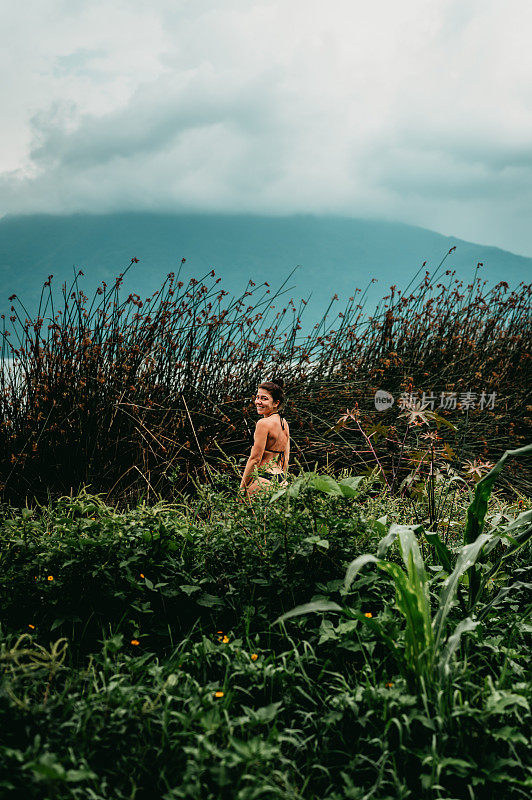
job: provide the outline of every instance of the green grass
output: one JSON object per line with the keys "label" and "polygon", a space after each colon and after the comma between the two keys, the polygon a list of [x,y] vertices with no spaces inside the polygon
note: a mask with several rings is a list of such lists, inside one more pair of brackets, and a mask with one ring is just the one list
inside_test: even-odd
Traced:
{"label": "green grass", "polygon": [[[295,798],[335,800],[526,798],[531,790],[530,575],[529,500],[508,502],[477,487],[476,507],[460,484],[441,534],[425,535],[405,498],[392,498],[368,479],[359,482],[312,473],[300,476],[282,496],[265,495],[251,505],[237,501],[234,486],[225,474],[176,502],[118,510],[86,492],[31,509],[0,508],[0,668],[0,797],[105,799],[182,798]],[[476,513],[483,544],[472,564],[445,583],[458,564]],[[386,569],[348,569],[350,564],[372,555]],[[470,604],[471,570],[476,570],[474,604]],[[467,618],[474,623],[453,639]],[[451,562],[447,571],[440,556],[447,552]],[[444,621],[438,610],[446,597]]]}

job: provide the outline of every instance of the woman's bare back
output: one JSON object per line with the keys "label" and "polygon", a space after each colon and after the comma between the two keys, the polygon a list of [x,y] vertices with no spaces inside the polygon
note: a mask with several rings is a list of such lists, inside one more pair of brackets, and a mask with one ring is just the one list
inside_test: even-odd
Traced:
{"label": "woman's bare back", "polygon": [[268,431],[266,444],[260,465],[263,467],[275,459],[276,463],[271,467],[271,471],[278,473],[285,471],[288,465],[289,449],[289,423],[277,413],[268,418]]}

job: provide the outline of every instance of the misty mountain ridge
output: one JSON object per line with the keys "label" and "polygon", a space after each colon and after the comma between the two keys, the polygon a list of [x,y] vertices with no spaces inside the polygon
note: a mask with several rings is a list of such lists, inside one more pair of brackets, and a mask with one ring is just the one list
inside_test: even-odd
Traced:
{"label": "misty mountain ridge", "polygon": [[140,260],[129,269],[123,287],[123,295],[134,291],[143,298],[159,288],[169,272],[177,272],[182,259],[186,259],[182,276],[200,278],[213,268],[221,281],[219,286],[232,294],[241,294],[250,279],[258,284],[267,281],[274,291],[296,267],[282,301],[311,297],[304,319],[304,327],[316,322],[335,293],[339,295],[338,312],[357,287],[362,290],[375,278],[368,290],[367,310],[370,314],[378,300],[388,293],[392,284],[404,290],[426,260],[426,269],[432,272],[452,247],[456,247],[437,276],[451,270],[466,284],[473,279],[478,261],[483,263],[477,274],[491,286],[504,279],[512,288],[532,275],[532,259],[494,247],[476,244],[405,224],[382,221],[306,215],[278,217],[211,214],[167,214],[130,212],[100,215],[78,214],[67,216],[44,215],[8,216],[0,219],[0,311],[9,316],[8,296],[16,293],[30,314],[35,314],[44,281],[53,273],[54,294],[58,294],[65,280],[69,288],[78,269],[85,272],[78,285],[90,297],[103,280],[109,287],[134,257]]}

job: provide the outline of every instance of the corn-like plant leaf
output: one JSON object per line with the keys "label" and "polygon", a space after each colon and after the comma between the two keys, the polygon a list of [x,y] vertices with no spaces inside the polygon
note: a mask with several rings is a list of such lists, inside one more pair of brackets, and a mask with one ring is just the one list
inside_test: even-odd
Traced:
{"label": "corn-like plant leaf", "polygon": [[440,673],[443,678],[447,678],[450,673],[450,665],[452,657],[459,645],[462,635],[475,629],[479,623],[478,621],[473,621],[469,616],[458,624],[454,631],[447,640],[446,644],[439,661],[439,665]]}
{"label": "corn-like plant leaf", "polygon": [[415,597],[415,627],[411,630],[417,647],[422,639],[425,652],[430,653],[432,649],[432,624],[427,575],[417,539],[412,528],[407,526],[401,526],[399,533],[400,548],[404,563],[407,569],[409,593]]}
{"label": "corn-like plant leaf", "polygon": [[532,592],[532,583],[527,583],[519,581],[509,586],[503,587],[492,600],[481,608],[477,615],[478,619],[481,620],[485,618],[506,596],[519,589],[525,589],[529,592]]}
{"label": "corn-like plant leaf", "polygon": [[[506,451],[493,468],[476,484],[473,502],[469,505],[467,513],[467,522],[464,534],[464,544],[469,544],[475,541],[482,531],[488,507],[488,503],[495,480],[502,470],[508,458],[522,455],[532,452],[532,443],[521,448]],[[481,577],[478,569],[470,568],[469,573],[469,584],[468,588],[469,602],[469,608],[473,607],[481,592]]]}
{"label": "corn-like plant leaf", "polygon": [[481,534],[476,541],[461,548],[453,572],[445,579],[440,597],[440,604],[436,615],[433,622],[434,640],[434,645],[436,652],[442,636],[446,619],[454,601],[461,576],[474,565],[484,544],[491,538],[488,534]]}
{"label": "corn-like plant leaf", "polygon": [[532,537],[532,510],[523,513],[515,520],[506,527],[491,534],[491,540],[485,547],[483,551],[483,556],[485,556],[503,539],[509,540],[509,545],[504,553],[488,571],[482,575],[482,584],[480,588],[482,589],[490,579],[494,578],[505,562],[529,542]]}
{"label": "corn-like plant leaf", "polygon": [[495,480],[502,470],[507,460],[512,457],[523,455],[532,452],[532,443],[521,448],[513,450],[507,450],[492,469],[476,484],[473,501],[470,505],[467,512],[467,523],[464,535],[464,544],[469,544],[475,540],[482,530],[488,506],[488,502]]}
{"label": "corn-like plant leaf", "polygon": [[423,601],[403,570],[399,566],[385,561],[386,570],[394,579],[396,595],[396,605],[405,618],[406,622],[405,637],[405,658],[408,669],[413,673],[419,675],[424,674],[430,664],[432,655],[431,651],[432,637],[428,638],[426,634],[425,619]]}
{"label": "corn-like plant leaf", "polygon": [[437,532],[426,531],[424,534],[428,542],[433,545],[444,570],[450,574],[452,572],[453,566],[452,562],[453,556],[450,550],[441,539]]}
{"label": "corn-like plant leaf", "polygon": [[[382,558],[386,553],[391,545],[403,530],[410,530],[414,532],[421,529],[421,525],[406,526],[394,523],[392,523],[386,536],[382,538],[379,542],[377,550],[377,557]],[[376,521],[382,523],[386,521],[386,517],[383,517]]]}
{"label": "corn-like plant leaf", "polygon": [[344,591],[348,591],[354,579],[358,573],[367,563],[380,564],[380,560],[371,554],[363,554],[351,562],[347,570],[344,582]]}
{"label": "corn-like plant leaf", "polygon": [[342,612],[343,610],[341,606],[334,602],[322,600],[318,600],[303,604],[294,608],[277,618],[273,624],[277,624],[291,618],[311,613],[331,611]]}
{"label": "corn-like plant leaf", "polygon": [[377,558],[370,554],[361,555],[348,566],[343,590],[348,591],[358,572],[368,563],[374,564],[392,578],[394,582],[397,608],[406,619],[405,642],[405,663],[409,672],[419,675],[426,673],[432,663],[432,633],[426,574],[415,535],[409,526],[392,526],[394,534],[402,537],[401,547],[407,569],[407,573],[397,564]]}

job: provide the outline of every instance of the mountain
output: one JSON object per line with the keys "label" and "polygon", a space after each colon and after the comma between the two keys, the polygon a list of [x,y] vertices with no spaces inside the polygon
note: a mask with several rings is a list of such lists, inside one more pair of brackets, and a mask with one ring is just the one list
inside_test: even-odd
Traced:
{"label": "mountain", "polygon": [[107,215],[33,216],[6,216],[0,220],[0,313],[9,313],[8,295],[17,294],[31,314],[35,312],[43,283],[50,274],[54,274],[53,285],[58,293],[64,280],[70,285],[75,270],[82,269],[84,273],[80,286],[89,297],[102,279],[111,285],[115,277],[127,267],[133,257],[140,259],[128,272],[123,290],[145,296],[158,287],[170,271],[176,272],[182,258],[186,258],[185,275],[201,278],[212,268],[222,280],[220,286],[231,292],[242,292],[249,278],[258,283],[266,281],[274,288],[281,284],[294,267],[298,267],[287,285],[295,301],[313,295],[305,316],[307,325],[314,321],[336,292],[343,301],[357,288],[364,289],[372,278],[378,279],[369,289],[370,306],[386,293],[392,283],[404,289],[425,261],[428,269],[434,269],[452,246],[457,250],[446,259],[444,269],[455,269],[459,278],[471,280],[478,262],[484,262],[478,274],[492,284],[504,279],[512,286],[532,276],[532,260],[497,248],[475,244],[409,225],[381,221],[319,216],[264,217],[252,215],[120,213]]}

